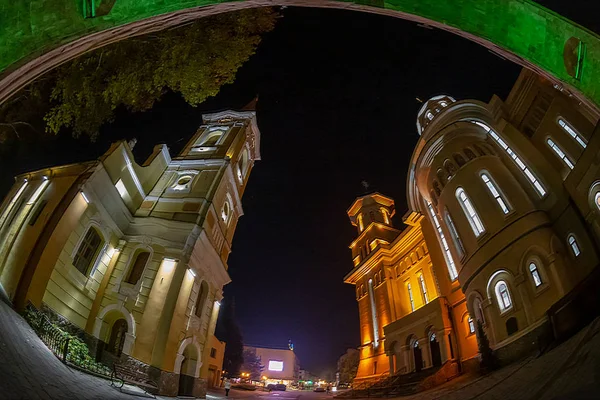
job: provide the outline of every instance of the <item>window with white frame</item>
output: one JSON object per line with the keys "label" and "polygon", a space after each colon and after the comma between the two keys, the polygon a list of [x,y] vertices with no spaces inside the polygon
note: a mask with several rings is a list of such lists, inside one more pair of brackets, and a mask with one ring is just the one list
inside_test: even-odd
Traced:
{"label": "window with white frame", "polygon": [[172,189],[176,191],[189,191],[193,177],[192,175],[185,174],[183,175],[179,175],[176,180],[174,184],[172,185]]}
{"label": "window with white frame", "polygon": [[472,317],[468,316],[468,321],[469,333],[471,334],[475,333],[475,325],[474,321]]}
{"label": "window with white frame", "polygon": [[425,282],[423,274],[419,274],[418,279],[421,291],[422,296],[425,304],[429,303],[429,300]]}
{"label": "window with white frame", "polygon": [[446,261],[449,274],[452,281],[456,280],[458,275],[455,264],[450,251],[447,241],[443,232],[439,221],[431,203],[427,201],[428,208],[431,216],[443,249],[443,253]]}
{"label": "window with white frame", "polygon": [[406,285],[408,293],[411,309],[411,311],[414,311],[415,309],[414,301],[413,297],[412,288],[410,282],[407,282]]}
{"label": "window with white frame", "polygon": [[456,191],[456,196],[471,226],[476,237],[478,237],[486,231],[481,220],[473,205],[462,187],[458,187]]}
{"label": "window with white frame", "polygon": [[73,264],[77,270],[79,270],[83,275],[87,276],[98,257],[102,244],[102,238],[96,229],[90,226],[85,236],[81,242],[73,260]]}
{"label": "window with white frame", "polygon": [[498,281],[495,286],[495,291],[498,304],[501,311],[504,312],[512,307],[512,302],[510,294],[506,282],[502,281]]}
{"label": "window with white frame", "polygon": [[542,285],[543,282],[536,264],[532,261],[529,265],[529,270],[532,278],[534,282],[536,288]]}
{"label": "window with white frame", "polygon": [[578,244],[574,236],[575,235],[569,235],[568,238],[568,242],[575,257],[577,257],[579,256],[581,252]]}
{"label": "window with white frame", "polygon": [[511,158],[523,173],[533,186],[539,195],[540,197],[544,197],[547,193],[545,189],[539,180],[536,176],[524,163],[520,158],[506,143],[497,133],[488,126],[482,122],[476,121],[469,121],[483,128],[503,149]]}
{"label": "window with white frame", "polygon": [[507,215],[510,211],[510,208],[508,204],[502,196],[496,186],[487,173],[482,173],[481,178],[485,184],[488,190],[494,198],[500,207],[503,213]]}
{"label": "window with white frame", "polygon": [[552,139],[548,137],[546,141],[548,145],[554,152],[570,169],[574,169],[574,165],[572,162],[566,155],[562,150]]}
{"label": "window with white frame", "polygon": [[561,117],[559,117],[557,121],[559,126],[573,138],[581,147],[585,149],[587,146],[587,144],[584,138],[569,124]]}
{"label": "window with white frame", "polygon": [[445,216],[447,224],[457,251],[457,253],[461,258],[463,257],[465,253],[463,245],[452,219],[450,215],[446,209],[446,214]]}

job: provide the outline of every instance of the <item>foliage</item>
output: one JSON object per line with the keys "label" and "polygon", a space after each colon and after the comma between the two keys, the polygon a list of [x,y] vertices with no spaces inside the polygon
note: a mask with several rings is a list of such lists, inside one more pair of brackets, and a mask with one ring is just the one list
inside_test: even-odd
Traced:
{"label": "foliage", "polygon": [[262,375],[262,371],[264,370],[265,366],[261,364],[261,360],[254,351],[247,349],[243,350],[243,357],[242,372],[249,373],[252,380],[260,380]]}
{"label": "foliage", "polygon": [[[53,322],[51,325],[54,330],[58,331],[61,337],[69,340],[66,361],[78,367],[109,376],[111,372],[109,368],[101,363],[97,363],[90,355],[88,346],[77,337],[65,331]],[[23,312],[23,316],[33,329],[39,334],[38,330],[45,317],[43,313],[29,308],[28,308]]]}
{"label": "foliage", "polygon": [[347,352],[338,359],[338,365],[339,379],[341,383],[350,383],[353,381],[357,374],[360,357],[359,351],[355,349],[348,349]]}
{"label": "foliage", "polygon": [[189,104],[195,106],[218,93],[222,85],[233,82],[237,71],[248,58],[255,52],[263,33],[273,29],[276,15],[272,9],[265,8],[218,15],[200,20],[186,28],[167,31],[160,35],[150,35],[125,41],[102,49],[80,58],[59,69],[55,86],[50,99],[58,103],[46,114],[47,130],[57,134],[62,127],[72,127],[75,135],[86,134],[95,138],[102,123],[113,120],[116,108],[122,105],[133,112],[148,110],[168,89],[180,93]]}
{"label": "foliage", "polygon": [[223,365],[223,370],[226,371],[226,376],[239,376],[244,359],[243,356],[243,338],[235,317],[235,299],[232,298],[231,300],[227,299],[223,302],[222,310],[219,316],[216,329],[216,336],[221,340],[226,342]]}
{"label": "foliage", "polygon": [[234,82],[237,71],[257,49],[263,34],[273,29],[278,15],[272,8],[257,8],[207,17],[180,28],[168,30],[126,40],[98,49],[63,65],[27,87],[0,107],[0,144],[13,140],[20,140],[25,133],[39,135],[44,131],[55,135],[64,128],[70,128],[74,136],[87,135],[93,140],[97,137],[102,124],[113,121],[118,107],[123,107],[132,113],[148,110],[168,91],[179,92],[190,105],[197,106],[209,97],[216,95],[224,84]]}
{"label": "foliage", "polygon": [[483,370],[489,370],[494,369],[496,363],[494,355],[489,343],[486,333],[480,320],[477,318],[477,328],[478,348],[481,358],[481,366]]}

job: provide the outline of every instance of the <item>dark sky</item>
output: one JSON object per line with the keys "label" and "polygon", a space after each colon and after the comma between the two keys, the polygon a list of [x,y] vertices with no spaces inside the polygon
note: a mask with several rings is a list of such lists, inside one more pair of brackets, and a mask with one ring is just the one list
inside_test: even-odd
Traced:
{"label": "dark sky", "polygon": [[501,59],[476,44],[442,31],[419,28],[413,23],[393,18],[336,10],[287,8],[274,31],[267,35],[256,54],[239,72],[235,84],[225,86],[219,95],[196,108],[189,107],[178,95],[168,95],[149,112],[138,114],[120,112],[115,122],[105,128],[97,144],[83,139],[75,140],[66,135],[22,146],[1,160],[0,192],[5,193],[14,174],[46,166],[91,159],[105,152],[110,141],[137,136],[136,157],[144,159],[156,143],[167,143],[174,155],[201,124],[201,113],[228,108],[240,108],[259,93],[258,121],[262,136],[262,160],[255,165],[243,202],[245,214],[239,222],[229,262],[229,272],[234,282],[225,287],[225,296],[236,300],[236,312],[246,344],[284,346],[292,338],[303,367],[316,373],[335,368],[335,361],[347,348],[359,346],[358,315],[353,287],[341,281],[352,266],[348,245],[356,235],[344,212],[361,191],[361,181],[366,180],[376,189],[396,199],[397,214],[395,220],[397,227],[406,209],[405,188],[408,162],[417,138],[415,119],[420,106],[415,97],[426,99],[441,92],[459,99],[471,98],[488,101],[494,93],[505,98],[520,71],[519,67]]}

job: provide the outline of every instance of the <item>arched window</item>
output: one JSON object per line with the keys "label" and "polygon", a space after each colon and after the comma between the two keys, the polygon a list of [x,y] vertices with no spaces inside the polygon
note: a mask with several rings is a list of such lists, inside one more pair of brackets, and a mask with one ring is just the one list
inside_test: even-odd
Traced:
{"label": "arched window", "polygon": [[482,222],[479,216],[473,206],[470,200],[467,196],[463,188],[459,187],[456,192],[456,196],[471,226],[476,237],[480,236],[485,230]]}
{"label": "arched window", "polygon": [[446,181],[446,177],[442,169],[438,169],[436,175],[437,173],[438,180],[443,188],[447,180]]}
{"label": "arched window", "polygon": [[599,192],[595,194],[594,202],[597,208],[600,210],[600,192]]}
{"label": "arched window", "polygon": [[559,125],[566,132],[574,139],[575,139],[580,146],[585,149],[587,145],[585,139],[572,127],[562,118],[560,116],[557,121]]}
{"label": "arched window", "polygon": [[196,308],[195,312],[196,316],[200,318],[202,317],[204,308],[206,304],[206,302],[208,295],[209,289],[208,285],[206,281],[202,281],[200,285],[199,291],[196,302]]}
{"label": "arched window", "polygon": [[456,162],[459,167],[460,167],[466,164],[466,163],[462,155],[456,153],[454,154],[453,155],[454,161]]}
{"label": "arched window", "polygon": [[248,164],[249,157],[247,148],[244,148],[237,165],[237,173],[239,181],[242,182],[247,171],[249,163]]}
{"label": "arched window", "polygon": [[364,229],[363,218],[362,214],[359,214],[357,218],[358,222],[359,233],[360,231],[361,233]]}
{"label": "arched window", "polygon": [[411,311],[414,311],[415,309],[414,301],[413,297],[412,288],[410,282],[407,282],[406,286],[407,288],[409,299],[410,304],[411,308]]}
{"label": "arched window", "polygon": [[508,204],[501,195],[494,183],[486,173],[482,173],[481,178],[484,182],[488,190],[494,198],[500,207],[503,213],[507,215],[510,211],[510,208]]}
{"label": "arched window", "polygon": [[464,248],[455,226],[452,219],[451,219],[450,215],[446,210],[446,216],[445,214],[446,221],[458,255],[462,258],[464,254]]}
{"label": "arched window", "polygon": [[484,123],[477,121],[471,120],[471,122],[483,128],[510,157],[523,173],[533,186],[535,190],[536,190],[540,197],[544,197],[547,193],[545,189],[541,183],[534,174],[525,164],[520,158],[508,145],[497,133]]}
{"label": "arched window", "polygon": [[74,258],[73,264],[82,274],[87,276],[99,255],[102,244],[102,238],[94,227],[90,227],[81,243],[80,244]]}
{"label": "arched window", "polygon": [[471,334],[475,333],[475,325],[474,321],[472,317],[468,316],[468,323],[469,333]]}
{"label": "arched window", "polygon": [[452,257],[448,244],[446,240],[436,213],[435,212],[431,203],[427,202],[428,208],[436,230],[438,234],[438,237],[442,246],[448,269],[451,280],[454,281],[458,275],[455,264]]}
{"label": "arched window", "polygon": [[426,117],[430,120],[432,120],[434,117],[434,115],[429,111],[426,112]]}
{"label": "arched window", "polygon": [[225,132],[224,130],[216,130],[211,132],[210,132],[199,145],[205,147],[211,147],[217,145],[223,136]]}
{"label": "arched window", "polygon": [[573,235],[569,235],[568,238],[568,242],[575,257],[577,257],[579,256],[581,252],[577,242],[574,236]]}
{"label": "arched window", "polygon": [[445,160],[444,165],[444,167],[448,175],[448,180],[452,178],[453,177],[457,170],[456,166],[449,160]]}
{"label": "arched window", "polygon": [[137,284],[142,275],[149,258],[150,253],[144,251],[137,254],[127,277],[126,282],[132,284]]}
{"label": "arched window", "polygon": [[464,151],[465,154],[468,159],[471,160],[475,159],[476,157],[475,153],[469,148],[466,148]]}
{"label": "arched window", "polygon": [[572,162],[566,155],[562,150],[551,138],[547,138],[547,143],[548,145],[556,154],[570,169],[574,169],[574,165]]}
{"label": "arched window", "polygon": [[418,277],[420,287],[423,300],[425,304],[429,303],[429,300],[427,292],[426,286],[423,275],[421,273]]}
{"label": "arched window", "polygon": [[537,266],[533,261],[529,265],[529,270],[533,280],[536,288],[542,285],[543,282],[539,273]]}
{"label": "arched window", "polygon": [[475,315],[475,318],[483,324],[485,324],[485,317],[483,311],[481,300],[479,298],[475,298],[473,302],[473,311]]}
{"label": "arched window", "polygon": [[512,307],[512,302],[510,294],[508,288],[507,284],[503,281],[498,281],[495,286],[495,291],[498,304],[501,311],[502,312],[506,311]]}

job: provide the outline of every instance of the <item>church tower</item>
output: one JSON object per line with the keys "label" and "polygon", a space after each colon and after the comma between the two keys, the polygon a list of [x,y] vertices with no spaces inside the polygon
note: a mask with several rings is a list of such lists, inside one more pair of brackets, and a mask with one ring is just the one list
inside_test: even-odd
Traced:
{"label": "church tower", "polygon": [[393,319],[393,312],[392,295],[386,278],[387,274],[385,265],[381,256],[390,245],[398,236],[400,232],[392,226],[391,218],[395,212],[393,199],[376,192],[358,197],[347,211],[349,217],[352,224],[357,227],[358,236],[349,247],[352,251],[353,269],[345,278],[345,282],[355,285],[358,304],[361,332],[360,362],[357,376],[366,379],[373,378],[389,371],[389,362],[385,352],[383,327]]}

